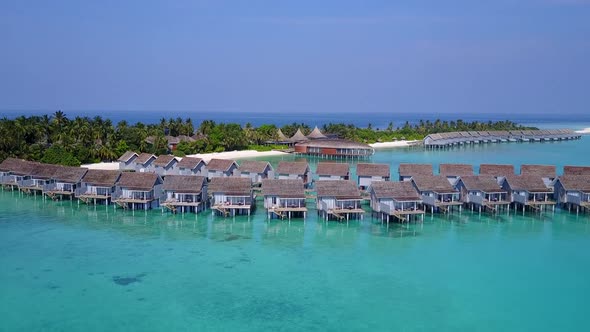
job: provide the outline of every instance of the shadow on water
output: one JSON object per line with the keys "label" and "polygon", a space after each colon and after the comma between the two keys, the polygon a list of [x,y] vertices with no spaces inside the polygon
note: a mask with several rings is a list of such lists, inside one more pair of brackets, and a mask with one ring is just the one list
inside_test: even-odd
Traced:
{"label": "shadow on water", "polygon": [[148,274],[144,273],[142,273],[132,276],[114,276],[112,277],[112,281],[116,284],[122,286],[127,286],[134,283],[138,283],[142,282],[142,278],[143,278]]}

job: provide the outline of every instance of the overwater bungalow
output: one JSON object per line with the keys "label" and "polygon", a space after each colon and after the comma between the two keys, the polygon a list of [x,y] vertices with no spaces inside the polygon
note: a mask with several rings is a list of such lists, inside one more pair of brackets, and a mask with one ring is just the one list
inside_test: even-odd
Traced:
{"label": "overwater bungalow", "polygon": [[590,175],[590,166],[564,166],[563,176],[576,175]]}
{"label": "overwater bungalow", "polygon": [[462,203],[460,197],[460,192],[450,184],[445,176],[437,175],[414,175],[411,180],[413,184],[421,196],[424,205],[431,208],[431,214],[436,211],[449,212],[452,208],[457,207],[461,210]]}
{"label": "overwater bungalow", "polygon": [[35,163],[32,167],[28,175],[18,182],[18,187],[22,192],[36,195],[37,193],[42,194],[45,186],[54,182],[53,176],[62,166],[57,165],[40,163]]}
{"label": "overwater bungalow", "polygon": [[452,185],[456,184],[459,177],[466,176],[470,176],[474,175],[473,166],[468,164],[439,164],[439,174],[446,177]]}
{"label": "overwater bungalow", "polygon": [[179,175],[197,175],[206,176],[206,163],[200,158],[188,157],[184,157],[178,162],[177,166]]}
{"label": "overwater bungalow", "polygon": [[511,196],[512,202],[516,205],[522,206],[523,213],[527,206],[536,211],[538,211],[549,206],[554,207],[556,203],[553,196],[553,190],[545,184],[541,176],[533,175],[512,175],[505,178],[502,183],[502,188],[508,192]]}
{"label": "overwater bungalow", "polygon": [[547,187],[552,187],[554,179],[557,177],[556,166],[552,165],[538,165],[526,164],[521,166],[520,175],[534,175],[541,176],[544,182]]}
{"label": "overwater bungalow", "polygon": [[207,198],[207,182],[206,177],[202,176],[186,175],[167,175],[164,179],[163,187],[164,197],[161,206],[166,208],[175,213],[179,211],[183,213],[186,212],[192,212],[197,213],[202,211],[206,208]]}
{"label": "overwater bungalow", "polygon": [[29,178],[30,175],[33,168],[39,163],[20,159],[8,158],[0,163],[0,185],[8,187],[12,189],[18,188],[18,183]]}
{"label": "overwater bungalow", "polygon": [[430,164],[407,164],[403,163],[399,165],[398,173],[400,181],[410,181],[413,176],[418,175],[428,175],[433,176],[433,166]]}
{"label": "overwater bungalow", "polygon": [[153,166],[154,172],[163,177],[170,175],[179,175],[179,170],[177,166],[178,165],[178,161],[174,156],[170,155],[159,155],[153,162]]}
{"label": "overwater bungalow", "polygon": [[295,144],[295,153],[321,157],[338,159],[342,158],[344,159],[367,158],[374,154],[374,149],[370,146],[366,144],[343,139],[331,138],[326,139],[317,139],[301,142]]}
{"label": "overwater bungalow", "polygon": [[491,175],[497,180],[498,184],[501,184],[503,180],[506,176],[510,176],[515,174],[515,170],[514,165],[506,164],[481,164],[479,170],[479,175]]}
{"label": "overwater bungalow", "polygon": [[315,139],[325,139],[328,137],[321,133],[321,132],[317,126],[316,126],[310,134],[306,136],[307,138],[312,140]]}
{"label": "overwater bungalow", "polygon": [[307,213],[305,191],[303,181],[300,179],[264,179],[262,183],[262,193],[264,197],[264,206],[267,210],[268,217],[269,219],[275,216],[282,219],[286,218],[290,219],[293,217],[301,217],[305,218]]}
{"label": "overwater bungalow", "polygon": [[493,212],[497,212],[501,208],[509,208],[511,202],[511,198],[507,191],[501,188],[496,179],[490,175],[472,175],[470,176],[461,176],[458,180],[455,186],[461,193],[461,200],[469,207],[473,210],[478,208],[479,212],[486,210]]}
{"label": "overwater bungalow", "polygon": [[571,211],[573,207],[577,213],[581,210],[579,209],[590,211],[590,175],[566,175],[558,177],[553,183],[554,190],[554,196],[559,204]]}
{"label": "overwater bungalow", "polygon": [[116,184],[121,176],[122,172],[118,170],[111,170],[89,169],[82,179],[80,187],[76,189],[75,196],[81,201],[87,204],[93,203],[94,205],[104,202],[104,204],[108,205],[114,195],[116,188]]}
{"label": "overwater bungalow", "polygon": [[428,148],[445,148],[467,144],[493,143],[502,142],[514,142],[519,141],[523,142],[534,141],[538,142],[543,141],[566,140],[582,138],[580,134],[568,129],[553,129],[551,130],[525,130],[503,131],[479,131],[459,132],[437,133],[427,135],[423,141],[424,146]]}
{"label": "overwater bungalow", "polygon": [[117,184],[115,193],[113,196],[113,202],[126,209],[139,210],[146,210],[159,207],[160,198],[162,195],[162,188],[163,180],[158,174],[149,172],[137,173],[139,172],[123,172]]}
{"label": "overwater bungalow", "polygon": [[134,168],[136,172],[152,172],[154,171],[154,167],[153,163],[156,159],[156,156],[152,154],[148,153],[141,153],[132,163],[134,164]]}
{"label": "overwater bungalow", "polygon": [[390,173],[390,168],[389,164],[367,163],[358,163],[356,167],[357,181],[358,186],[362,190],[366,190],[373,182],[384,181],[390,181],[391,176]]}
{"label": "overwater bungalow", "polygon": [[122,170],[128,171],[132,171],[136,170],[136,166],[135,161],[138,157],[139,155],[133,151],[127,151],[118,159],[119,165],[119,169]]}
{"label": "overwater bungalow", "polygon": [[240,177],[251,178],[253,185],[260,185],[264,179],[270,178],[274,178],[274,170],[272,166],[269,162],[265,161],[242,161],[239,166],[238,170],[236,172]]}
{"label": "overwater bungalow", "polygon": [[306,187],[310,184],[311,180],[309,163],[305,162],[300,162],[280,161],[275,172],[278,179],[301,179]]}
{"label": "overwater bungalow", "polygon": [[326,220],[332,219],[341,220],[345,220],[363,218],[364,211],[361,207],[362,198],[359,189],[353,181],[347,180],[335,180],[333,181],[319,181],[316,183],[317,197],[317,209],[319,214]]}
{"label": "overwater bungalow", "polygon": [[211,179],[208,188],[208,193],[211,198],[210,206],[215,213],[215,211],[224,216],[233,216],[243,214],[250,215],[252,208],[255,204],[252,188],[252,183],[250,178],[232,177],[215,177]]}
{"label": "overwater bungalow", "polygon": [[45,184],[43,188],[43,194],[50,198],[55,199],[63,198],[64,196],[69,197],[71,201],[74,198],[76,189],[80,188],[82,180],[88,169],[79,167],[62,166],[57,168],[52,176],[52,180],[51,183]]}
{"label": "overwater bungalow", "polygon": [[371,185],[369,190],[371,197],[371,207],[374,213],[376,213],[384,220],[389,221],[392,216],[400,221],[409,221],[412,216],[424,216],[424,210],[421,209],[422,201],[421,197],[412,183],[408,181],[395,182],[383,181],[375,182]]}
{"label": "overwater bungalow", "polygon": [[318,180],[322,181],[323,180],[350,180],[350,169],[348,163],[323,162],[319,162],[317,165],[316,172],[315,172],[318,176]]}
{"label": "overwater bungalow", "polygon": [[211,159],[207,165],[207,176],[209,180],[218,177],[230,177],[234,175],[234,173],[238,168],[238,164],[234,160],[222,159]]}

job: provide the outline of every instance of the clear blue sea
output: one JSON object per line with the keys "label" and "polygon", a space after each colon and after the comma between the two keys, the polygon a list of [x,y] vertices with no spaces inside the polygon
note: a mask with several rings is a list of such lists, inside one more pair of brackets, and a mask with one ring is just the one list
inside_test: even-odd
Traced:
{"label": "clear blue sea", "polygon": [[[302,331],[590,331],[587,300],[590,296],[590,214],[577,214],[559,210],[543,214],[522,213],[493,216],[466,211],[451,215],[427,215],[423,223],[384,225],[367,214],[364,220],[341,223],[319,221],[310,201],[308,220],[268,221],[261,204],[251,217],[224,218],[212,216],[210,212],[180,215],[162,214],[160,210],[135,212],[80,205],[68,201],[56,202],[5,191],[0,196],[0,331]],[[417,148],[378,150],[371,161],[389,163],[394,171],[401,162],[425,162],[437,165],[442,162],[489,163],[537,163],[590,165],[589,135],[580,140],[567,142],[491,144],[444,151],[427,151]],[[294,156],[268,158],[274,163]],[[318,159],[310,159],[313,169]]]}

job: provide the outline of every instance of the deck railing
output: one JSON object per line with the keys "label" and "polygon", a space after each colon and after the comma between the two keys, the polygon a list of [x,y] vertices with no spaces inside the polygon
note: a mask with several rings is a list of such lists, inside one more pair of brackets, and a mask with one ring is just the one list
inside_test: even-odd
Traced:
{"label": "deck railing", "polygon": [[2,175],[4,176],[0,176],[0,184],[17,184],[16,177],[13,175]]}

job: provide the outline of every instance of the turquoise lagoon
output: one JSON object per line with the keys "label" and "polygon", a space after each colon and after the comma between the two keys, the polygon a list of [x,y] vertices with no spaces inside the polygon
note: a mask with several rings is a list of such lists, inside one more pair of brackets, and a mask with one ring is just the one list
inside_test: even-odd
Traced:
{"label": "turquoise lagoon", "polygon": [[[210,213],[169,215],[158,210],[134,213],[101,206],[96,208],[67,201],[55,202],[4,191],[0,196],[0,331],[159,331],[163,330],[196,331],[326,330],[417,331],[519,331],[590,330],[588,302],[590,295],[590,216],[559,211],[542,215],[531,213],[493,216],[465,211],[461,214],[426,216],[424,222],[407,225],[384,225],[367,214],[364,220],[347,223],[325,222],[317,219],[312,209],[306,221],[268,221],[261,205],[251,217],[228,218],[214,217]],[[484,145],[444,151],[425,151],[421,149],[379,150],[371,161],[390,163],[394,171],[400,162],[441,163],[538,163],[590,165],[590,157],[587,153],[590,137],[570,142]],[[284,158],[272,158],[274,164]]]}

